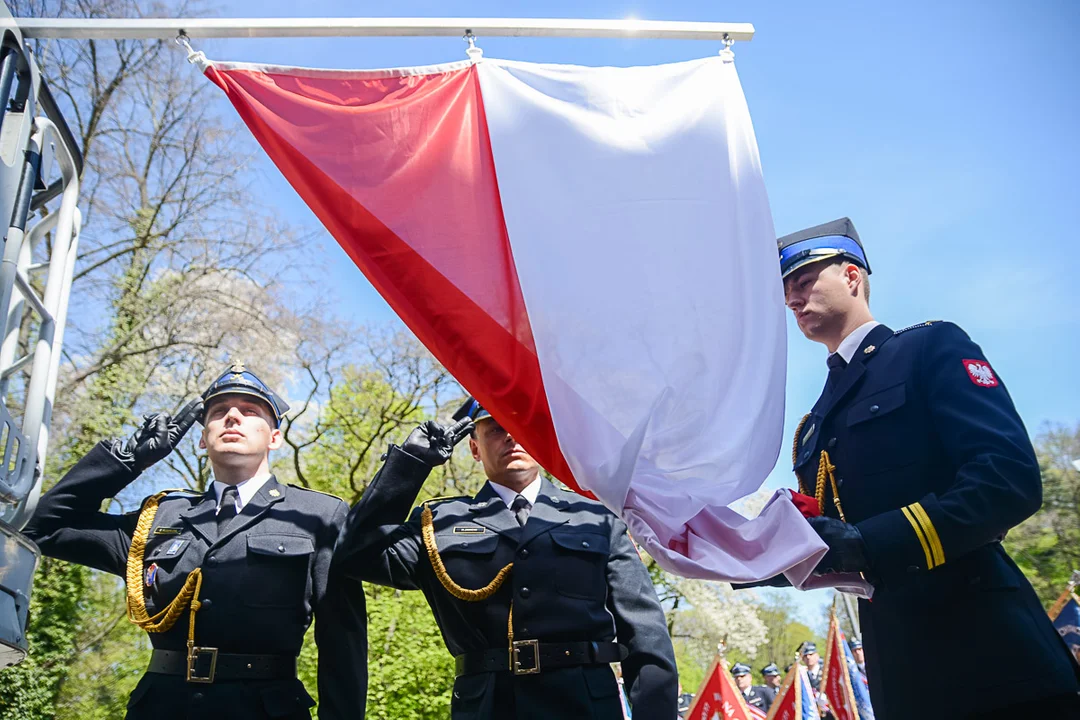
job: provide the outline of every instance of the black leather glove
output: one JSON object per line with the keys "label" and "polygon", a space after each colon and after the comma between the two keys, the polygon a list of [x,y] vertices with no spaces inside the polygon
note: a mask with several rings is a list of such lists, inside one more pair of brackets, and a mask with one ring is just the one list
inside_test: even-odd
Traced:
{"label": "black leather glove", "polygon": [[448,461],[452,454],[455,446],[474,429],[474,422],[467,417],[447,428],[443,427],[433,421],[426,421],[411,432],[401,448],[405,452],[419,460],[433,467],[441,465]]}
{"label": "black leather glove", "polygon": [[830,548],[814,570],[814,575],[821,575],[833,572],[862,572],[870,569],[867,549],[861,533],[856,526],[834,518],[821,516],[808,518],[809,524]]}
{"label": "black leather glove", "polygon": [[203,402],[197,398],[185,405],[175,418],[163,413],[155,413],[144,417],[144,423],[132,436],[125,440],[113,440],[110,450],[114,456],[135,472],[140,473],[168,455],[200,416],[203,411]]}

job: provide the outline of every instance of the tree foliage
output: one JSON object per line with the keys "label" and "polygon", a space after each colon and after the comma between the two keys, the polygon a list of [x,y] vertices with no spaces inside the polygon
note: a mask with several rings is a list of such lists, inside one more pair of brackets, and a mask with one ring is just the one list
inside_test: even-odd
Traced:
{"label": "tree foliage", "polygon": [[1045,606],[1049,607],[1065,588],[1073,571],[1080,569],[1080,472],[1074,464],[1080,459],[1080,424],[1074,427],[1056,426],[1047,427],[1035,438],[1035,448],[1039,460],[1043,484],[1043,504],[1039,511],[1008,533],[1004,545],[1032,583]]}

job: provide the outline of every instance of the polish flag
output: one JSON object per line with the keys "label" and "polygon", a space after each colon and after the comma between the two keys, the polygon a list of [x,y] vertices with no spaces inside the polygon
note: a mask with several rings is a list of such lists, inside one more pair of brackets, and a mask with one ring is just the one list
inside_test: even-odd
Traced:
{"label": "polish flag", "polygon": [[262,147],[371,283],[434,356],[556,477],[573,489],[593,494],[624,519],[636,540],[665,568],[684,576],[748,582],[783,573],[800,587],[826,549],[785,493],[775,496],[757,518],[747,519],[728,506],[761,487],[781,448],[786,354],[784,309],[773,226],[749,113],[729,52],[728,56],[651,67],[595,68],[480,59],[438,66],[372,71],[326,70],[204,61],[204,71],[225,93]]}
{"label": "polish flag", "polygon": [[767,715],[767,720],[822,720],[805,665],[796,662],[789,669]]}

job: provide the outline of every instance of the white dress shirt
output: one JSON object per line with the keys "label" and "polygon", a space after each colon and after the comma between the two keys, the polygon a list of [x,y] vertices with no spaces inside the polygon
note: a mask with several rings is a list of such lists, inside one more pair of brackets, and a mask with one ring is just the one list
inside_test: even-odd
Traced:
{"label": "white dress shirt", "polygon": [[511,508],[515,497],[520,493],[529,502],[530,508],[535,504],[541,485],[541,479],[539,475],[519,493],[505,486],[489,481],[488,482],[503,501],[507,508]]}
{"label": "white dress shirt", "polygon": [[[239,514],[243,508],[255,495],[259,490],[271,477],[271,473],[267,473],[253,477],[236,485],[238,493],[235,502],[237,514]],[[215,480],[213,484],[218,505],[220,505],[223,492],[229,485]]]}
{"label": "white dress shirt", "polygon": [[846,363],[850,363],[855,353],[865,338],[874,327],[880,325],[878,321],[872,320],[855,329],[846,337],[842,341],[838,347],[836,354],[840,355]]}

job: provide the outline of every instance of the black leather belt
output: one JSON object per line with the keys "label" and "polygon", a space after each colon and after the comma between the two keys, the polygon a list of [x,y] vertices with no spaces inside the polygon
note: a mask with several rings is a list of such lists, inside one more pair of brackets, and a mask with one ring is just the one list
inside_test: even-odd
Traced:
{"label": "black leather belt", "polygon": [[183,676],[188,682],[201,683],[212,683],[216,680],[258,680],[295,678],[297,674],[297,660],[296,656],[272,655],[237,654],[219,653],[216,648],[194,647],[190,655],[187,651],[153,650],[147,672]]}
{"label": "black leather belt", "polygon": [[546,670],[575,666],[619,662],[629,654],[626,648],[616,643],[597,642],[552,643],[526,640],[514,642],[512,652],[507,648],[498,648],[466,653],[455,657],[456,671],[457,676],[488,672],[509,671],[517,675],[537,674]]}

